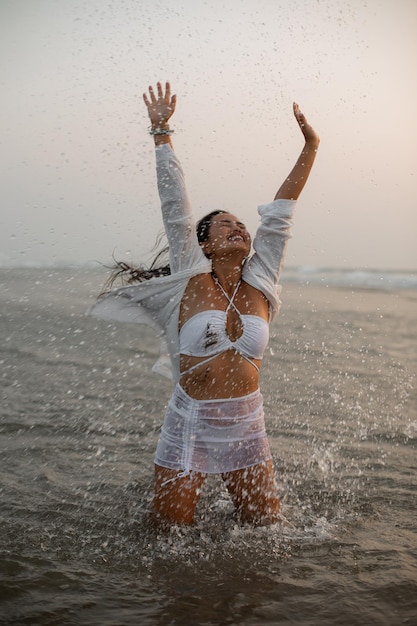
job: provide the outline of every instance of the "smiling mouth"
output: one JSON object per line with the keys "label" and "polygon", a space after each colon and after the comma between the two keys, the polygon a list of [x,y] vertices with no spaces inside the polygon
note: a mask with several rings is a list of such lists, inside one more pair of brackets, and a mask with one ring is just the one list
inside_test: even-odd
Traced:
{"label": "smiling mouth", "polygon": [[244,241],[244,238],[240,235],[232,235],[228,237],[228,240],[233,241]]}

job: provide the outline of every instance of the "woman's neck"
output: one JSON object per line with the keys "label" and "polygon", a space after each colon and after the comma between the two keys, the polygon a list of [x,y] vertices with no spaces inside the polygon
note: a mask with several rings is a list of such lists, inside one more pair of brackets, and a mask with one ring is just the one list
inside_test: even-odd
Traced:
{"label": "woman's neck", "polygon": [[221,263],[212,262],[212,272],[225,291],[230,295],[235,290],[236,286],[241,279],[242,275],[242,271],[243,265],[228,264],[223,261]]}

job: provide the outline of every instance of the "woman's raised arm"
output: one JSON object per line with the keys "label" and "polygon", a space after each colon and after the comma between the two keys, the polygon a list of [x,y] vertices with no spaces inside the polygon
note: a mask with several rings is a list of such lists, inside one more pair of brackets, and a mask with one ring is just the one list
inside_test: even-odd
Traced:
{"label": "woman's raised arm", "polygon": [[194,218],[186,188],[184,174],[178,158],[175,154],[170,139],[171,131],[168,122],[175,110],[176,102],[176,96],[171,94],[170,82],[166,82],[164,92],[160,82],[157,82],[156,94],[150,85],[149,93],[144,93],[143,97],[151,123],[150,132],[154,138],[156,149],[156,167],[158,190],[161,202],[161,208],[165,231],[169,245],[169,261],[171,274],[187,269],[203,267],[207,272],[207,260],[202,251],[197,240]]}
{"label": "woman's raised arm", "polygon": [[314,162],[320,140],[318,135],[308,123],[304,115],[299,108],[298,104],[294,103],[293,108],[295,118],[305,138],[305,145],[296,163],[287,178],[279,189],[274,199],[288,199],[297,200],[307,180]]}

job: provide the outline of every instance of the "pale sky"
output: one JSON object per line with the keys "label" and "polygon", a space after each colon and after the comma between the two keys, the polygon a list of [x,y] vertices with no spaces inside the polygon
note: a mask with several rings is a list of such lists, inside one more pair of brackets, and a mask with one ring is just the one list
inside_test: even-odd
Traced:
{"label": "pale sky", "polygon": [[292,116],[292,102],[296,100],[322,138],[313,173],[298,203],[294,230],[287,257],[287,265],[352,268],[417,269],[417,183],[416,176],[417,124],[417,0],[121,0],[0,0],[0,29],[2,198],[0,240],[0,265],[99,261],[109,263],[112,254],[138,262],[147,260],[161,225],[155,179],[153,143],[147,132],[148,122],[141,94],[149,84],[169,79],[179,101],[171,125],[175,130],[174,145],[185,170],[188,188],[197,218],[217,207],[238,214],[254,234],[258,220],[256,207],[271,200],[299,154],[304,140]]}

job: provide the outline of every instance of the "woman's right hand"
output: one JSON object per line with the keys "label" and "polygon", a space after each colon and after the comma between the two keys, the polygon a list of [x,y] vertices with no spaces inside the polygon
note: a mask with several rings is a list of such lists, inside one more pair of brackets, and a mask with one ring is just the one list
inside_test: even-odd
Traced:
{"label": "woman's right hand", "polygon": [[149,98],[146,92],[143,94],[143,98],[148,111],[148,114],[153,128],[163,128],[167,125],[170,118],[174,114],[176,103],[176,95],[171,95],[170,83],[166,81],[165,88],[165,95],[163,92],[161,83],[159,81],[157,84],[157,97],[156,97],[152,86],[149,86]]}

